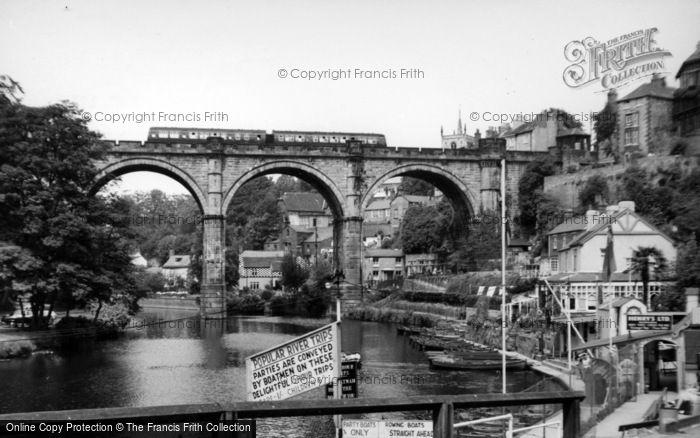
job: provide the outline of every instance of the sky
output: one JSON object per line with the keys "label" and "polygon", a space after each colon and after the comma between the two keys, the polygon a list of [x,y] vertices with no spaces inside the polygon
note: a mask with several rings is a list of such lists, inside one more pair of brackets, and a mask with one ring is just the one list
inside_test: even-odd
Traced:
{"label": "sky", "polygon": [[[606,91],[599,83],[573,89],[564,83],[563,72],[569,64],[563,50],[569,42],[591,37],[603,42],[642,29],[656,28],[655,44],[671,53],[663,61],[668,84],[678,86],[674,74],[700,41],[700,1],[439,1],[363,1],[343,2],[331,0],[271,1],[146,1],[0,0],[0,74],[9,75],[23,86],[25,104],[35,106],[71,100],[91,115],[89,126],[107,139],[145,140],[149,126],[167,126],[278,130],[300,130],[383,133],[391,146],[440,147],[440,126],[448,133],[455,129],[459,110],[469,133],[499,124],[492,114],[535,113],[556,106],[576,115],[602,110]],[[121,191],[154,186],[170,192],[185,192],[175,182],[149,174],[124,176]],[[312,79],[301,78],[312,73],[329,75],[350,69],[349,77]],[[649,79],[636,79],[618,88],[621,97]],[[363,71],[377,71],[389,77],[367,78]],[[137,120],[137,115],[154,115],[153,120]],[[401,70],[414,73],[414,77],[400,78]]]}

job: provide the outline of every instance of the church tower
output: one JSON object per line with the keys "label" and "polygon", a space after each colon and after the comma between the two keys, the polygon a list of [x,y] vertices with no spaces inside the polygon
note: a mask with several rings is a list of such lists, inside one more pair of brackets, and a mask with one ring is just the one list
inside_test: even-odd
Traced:
{"label": "church tower", "polygon": [[478,147],[473,136],[468,136],[467,131],[466,123],[463,123],[461,117],[461,108],[458,113],[458,114],[457,128],[453,130],[452,134],[445,135],[443,128],[441,126],[441,147],[444,149],[473,149]]}

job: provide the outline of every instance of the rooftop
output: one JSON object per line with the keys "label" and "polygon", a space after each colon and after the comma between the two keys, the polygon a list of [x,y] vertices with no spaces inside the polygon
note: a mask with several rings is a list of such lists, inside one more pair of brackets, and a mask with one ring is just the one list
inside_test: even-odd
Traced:
{"label": "rooftop", "polygon": [[[547,280],[551,283],[577,283],[587,283],[602,282],[603,280],[602,272],[561,272],[548,277]],[[631,272],[616,272],[611,274],[610,282],[641,282],[641,277],[639,273]]]}
{"label": "rooftop", "polygon": [[171,255],[168,259],[162,266],[163,269],[169,269],[188,268],[190,264],[191,259],[189,255]]}
{"label": "rooftop", "polygon": [[365,251],[365,257],[403,257],[403,251],[398,249],[369,249]]}
{"label": "rooftop", "polygon": [[286,192],[282,195],[281,199],[285,206],[286,212],[300,212],[309,213],[324,214],[326,210],[327,204],[322,196],[318,193],[300,192]]}
{"label": "rooftop", "polygon": [[273,267],[273,271],[277,263],[280,263],[284,255],[284,251],[261,251],[247,250],[240,254],[241,261],[244,268],[266,268]]}
{"label": "rooftop", "polygon": [[546,234],[551,235],[571,232],[578,231],[584,231],[586,228],[586,222],[585,217],[581,216],[566,218],[563,222]]}
{"label": "rooftop", "polygon": [[673,94],[676,88],[667,87],[665,83],[665,78],[655,75],[650,82],[641,85],[623,98],[618,99],[618,103],[646,97],[650,97],[669,100],[673,99]]}

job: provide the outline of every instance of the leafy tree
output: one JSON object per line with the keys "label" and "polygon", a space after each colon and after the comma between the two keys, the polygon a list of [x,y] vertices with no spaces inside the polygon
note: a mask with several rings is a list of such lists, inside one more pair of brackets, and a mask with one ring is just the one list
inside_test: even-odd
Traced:
{"label": "leafy tree", "polygon": [[677,282],[675,287],[658,297],[656,302],[657,310],[664,311],[685,311],[685,288],[692,287],[697,287],[700,283],[700,251],[696,240],[695,235],[691,235],[688,241],[679,245],[675,269]]}
{"label": "leafy tree", "polygon": [[565,128],[571,129],[576,128],[582,128],[582,122],[578,118],[573,116],[564,110],[557,108],[551,108],[544,111],[545,116],[551,119],[553,118],[556,119],[559,125]]}
{"label": "leafy tree", "polygon": [[274,199],[278,195],[274,189],[274,183],[267,176],[253,179],[245,184],[237,191],[230,204],[227,214],[227,223],[233,225],[240,227],[244,227],[247,223],[249,218],[253,217],[255,209],[257,208],[260,201],[264,199],[266,194],[271,193]]}
{"label": "leafy tree", "polygon": [[606,179],[601,175],[594,175],[585,182],[584,186],[579,193],[579,203],[582,210],[594,207],[599,203],[606,204],[609,200],[609,192]]}
{"label": "leafy tree", "polygon": [[301,286],[308,279],[309,275],[307,271],[300,265],[295,257],[290,252],[284,256],[281,265],[281,278],[280,282],[285,289],[290,291],[296,293]]}
{"label": "leafy tree", "polygon": [[690,174],[680,180],[677,191],[674,195],[671,208],[672,212],[673,222],[677,227],[679,236],[684,240],[689,236],[693,235],[693,239],[700,235],[700,169],[695,168]]}
{"label": "leafy tree", "polygon": [[399,184],[398,192],[407,195],[432,196],[434,195],[434,186],[428,182],[420,179],[409,177],[403,177],[400,186]]}
{"label": "leafy tree", "polygon": [[538,208],[536,217],[535,240],[532,252],[534,256],[540,255],[543,250],[546,249],[548,242],[547,233],[559,224],[566,218],[560,205],[556,199],[548,195],[543,194],[539,194],[537,202]]}
{"label": "leafy tree", "polygon": [[163,291],[165,287],[166,281],[165,277],[161,273],[157,272],[153,273],[149,272],[144,269],[137,272],[135,276],[136,278],[136,285],[139,290],[150,292],[156,292]]}
{"label": "leafy tree", "polygon": [[279,196],[286,192],[316,192],[316,190],[309,184],[304,181],[294,177],[287,175],[282,175],[274,182],[274,187],[277,194]]}
{"label": "leafy tree", "polygon": [[[499,211],[483,211],[480,216],[469,222],[468,232],[462,253],[465,258],[470,270],[480,270],[483,262],[501,258],[501,219]],[[459,259],[454,257],[451,260],[452,264]]]}
{"label": "leafy tree", "polygon": [[34,328],[45,327],[44,310],[52,311],[59,299],[70,306],[90,301],[98,302],[97,318],[101,304],[119,297],[129,300],[135,290],[129,254],[130,231],[118,218],[124,213],[117,197],[95,197],[88,193],[97,172],[92,161],[102,159],[107,147],[97,142],[99,136],[88,129],[77,107],[69,103],[33,108],[0,99],[0,212],[0,241],[7,242],[13,250],[3,251],[1,276],[11,279],[13,294],[26,293],[32,309]]}
{"label": "leafy tree", "polygon": [[526,232],[534,229],[537,219],[537,213],[540,203],[543,199],[544,177],[553,175],[556,169],[552,160],[548,158],[541,160],[533,161],[527,165],[519,182],[518,191],[518,202],[520,213],[520,218],[519,222],[521,226]]}
{"label": "leafy tree", "polygon": [[262,250],[266,241],[279,235],[283,225],[283,219],[277,201],[277,197],[272,193],[267,193],[263,198],[263,200],[256,205],[252,216],[245,225],[244,230],[245,239],[244,244],[244,248]]}
{"label": "leafy tree", "polygon": [[637,167],[631,167],[626,169],[623,175],[622,187],[626,200],[630,200],[635,202],[635,208],[636,212],[647,218],[655,225],[660,226],[670,221],[673,217],[671,205],[674,196],[674,192],[672,188],[652,183],[645,170]]}
{"label": "leafy tree", "polygon": [[430,206],[419,206],[413,205],[408,208],[405,213],[400,228],[400,237],[404,253],[409,254],[434,252],[441,247],[445,236],[447,232],[447,224],[444,216],[440,213],[436,207]]}
{"label": "leafy tree", "polygon": [[[602,111],[596,115],[594,123],[594,129],[596,133],[596,143],[599,144],[602,142],[611,138],[615,131],[617,120],[617,114],[614,107],[609,103],[606,104]],[[611,151],[606,155],[609,155]]]}
{"label": "leafy tree", "polygon": [[643,302],[649,306],[649,282],[652,274],[658,279],[664,276],[667,269],[667,262],[661,251],[654,247],[639,247],[633,251],[632,260],[630,271],[637,273],[640,275],[643,286]]}

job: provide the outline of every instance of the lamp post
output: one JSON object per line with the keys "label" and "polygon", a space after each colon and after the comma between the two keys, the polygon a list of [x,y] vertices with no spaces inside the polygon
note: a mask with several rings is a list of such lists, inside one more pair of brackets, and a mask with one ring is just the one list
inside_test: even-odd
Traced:
{"label": "lamp post", "polygon": [[506,335],[507,337],[506,320],[506,234],[507,230],[506,201],[506,159],[504,154],[501,160],[500,190],[501,198],[501,266],[501,303],[502,343],[502,392],[507,394],[506,367]]}
{"label": "lamp post", "polygon": [[342,270],[336,270],[333,277],[336,285],[336,321],[339,322],[341,321],[341,297],[340,286],[341,282],[343,282],[345,278]]}

